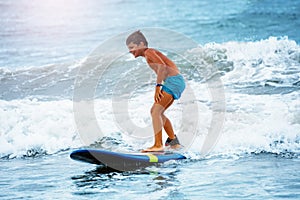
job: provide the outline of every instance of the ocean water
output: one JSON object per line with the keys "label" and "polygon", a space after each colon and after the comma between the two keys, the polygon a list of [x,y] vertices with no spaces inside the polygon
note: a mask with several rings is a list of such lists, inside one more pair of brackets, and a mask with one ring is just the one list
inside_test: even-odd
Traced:
{"label": "ocean water", "polygon": [[[150,1],[146,2],[134,0],[90,1],[69,0],[61,1],[28,1],[22,0],[10,1],[0,0],[0,179],[1,199],[190,199],[300,199],[300,44],[300,1],[288,0],[264,0],[162,1]],[[125,44],[126,35],[140,28],[149,40],[150,46],[160,49],[176,63],[187,81],[188,87],[181,100],[176,102],[166,113],[173,123],[176,134],[185,146],[182,152],[188,159],[177,162],[169,162],[157,167],[152,167],[133,172],[119,172],[71,160],[68,155],[75,149],[87,146],[120,151],[137,151],[152,144],[151,120],[149,111],[153,102],[153,85],[155,77],[142,58],[134,59],[127,52]],[[218,127],[218,133],[207,153],[203,151],[206,141],[214,127]],[[120,54],[105,54],[112,49]],[[93,133],[95,123],[99,132]],[[117,103],[126,101],[125,106]],[[220,84],[214,82],[216,76]]]}

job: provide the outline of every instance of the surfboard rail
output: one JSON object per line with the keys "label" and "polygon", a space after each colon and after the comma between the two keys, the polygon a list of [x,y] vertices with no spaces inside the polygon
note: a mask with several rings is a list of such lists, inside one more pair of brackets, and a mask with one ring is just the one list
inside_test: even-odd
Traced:
{"label": "surfboard rail", "polygon": [[106,150],[98,149],[93,149],[83,148],[85,149],[80,149],[73,151],[70,155],[71,159],[78,161],[99,165],[103,165],[121,171],[128,171],[135,170],[139,168],[144,168],[149,166],[158,165],[167,161],[172,160],[177,160],[186,159],[186,157],[178,153],[166,152],[162,152],[140,153],[135,153],[115,152]]}

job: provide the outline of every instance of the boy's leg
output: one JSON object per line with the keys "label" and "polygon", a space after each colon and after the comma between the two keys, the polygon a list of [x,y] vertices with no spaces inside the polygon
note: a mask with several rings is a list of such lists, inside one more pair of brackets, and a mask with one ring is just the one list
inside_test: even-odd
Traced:
{"label": "boy's leg", "polygon": [[[171,121],[164,115],[164,114],[163,112],[162,117],[164,126],[163,126],[168,136],[168,140],[165,142],[169,141],[168,145],[165,146],[167,146],[171,145],[171,148],[179,148],[182,146],[179,143],[178,139],[176,139],[176,135],[174,133]],[[173,101],[165,108],[165,110],[168,109],[169,106],[172,105]]]}
{"label": "boy's leg", "polygon": [[163,126],[165,131],[166,131],[167,134],[170,139],[175,139],[175,136],[171,121],[163,114],[162,116],[164,124],[164,126]]}
{"label": "boy's leg", "polygon": [[[162,116],[163,122],[164,126],[163,124],[164,130],[165,130],[167,134],[170,139],[175,139],[175,136],[171,122],[164,114],[163,112]],[[172,105],[173,101],[172,101],[166,106],[165,110],[166,110]]]}
{"label": "boy's leg", "polygon": [[[165,92],[163,92],[163,96],[159,102],[153,104],[152,109],[151,107],[151,112],[153,127],[154,132],[155,136],[155,141],[153,146],[147,149],[143,150],[143,152],[156,151],[161,151],[163,150],[162,133],[162,129],[164,126],[165,125],[163,117],[164,116],[163,114],[166,109],[172,104],[174,100],[172,96],[172,95],[169,94]],[[168,119],[169,123],[166,125],[168,126],[172,125]]]}

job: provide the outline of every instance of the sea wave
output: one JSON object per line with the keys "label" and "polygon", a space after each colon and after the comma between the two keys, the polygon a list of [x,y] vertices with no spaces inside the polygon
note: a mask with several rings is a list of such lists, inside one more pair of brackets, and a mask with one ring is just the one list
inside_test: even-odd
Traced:
{"label": "sea wave", "polygon": [[[251,90],[251,88],[260,88],[262,94],[267,90],[263,87],[271,87],[287,89],[291,91],[299,89],[300,69],[299,71],[300,59],[300,47],[296,42],[285,37],[281,38],[271,37],[265,40],[249,42],[239,42],[235,41],[223,43],[209,43],[199,47],[190,49],[181,55],[168,54],[177,64],[180,68],[186,79],[204,82],[213,77],[216,73],[221,74],[223,83],[228,87],[240,89],[245,88]],[[74,87],[74,82],[78,76],[78,71],[85,63],[86,57],[80,61],[75,61],[74,63],[58,64],[53,64],[37,67],[22,67],[14,69],[4,68],[0,68],[0,79],[1,83],[0,94],[0,98],[7,100],[25,98],[29,96],[48,96],[48,98],[72,98]],[[150,74],[145,63],[141,60],[131,60],[129,54],[124,53],[124,56],[117,58],[108,66],[90,65],[90,73],[95,73],[99,67],[107,67],[103,77],[94,77],[98,83],[98,96],[103,95],[103,91],[115,88],[118,79],[124,79],[128,75],[136,77],[136,81],[146,85],[155,80],[149,80]]]}
{"label": "sea wave", "polygon": [[[128,113],[129,119],[125,117],[123,122],[116,121],[116,117],[122,117],[122,112],[114,111],[111,99],[98,99],[94,100],[96,121],[101,131],[97,136],[89,136],[90,117],[80,123],[86,123],[86,131],[78,131],[77,126],[74,121],[73,104],[72,100],[46,101],[40,101],[36,99],[27,99],[8,101],[0,100],[0,118],[1,122],[0,131],[0,157],[7,159],[52,154],[72,148],[88,146],[120,151],[138,151],[152,145],[151,117],[149,112],[152,102],[152,91],[143,94],[137,95],[128,101]],[[294,153],[299,154],[300,146],[300,106],[299,101],[300,93],[296,91],[288,94],[264,95],[256,95],[226,92],[226,110],[223,128],[214,148],[211,149],[210,154],[217,155],[242,155],[246,153],[257,153],[266,152],[278,154],[287,153]],[[198,109],[189,113],[189,118],[183,117],[183,108],[193,102],[188,101],[177,101],[166,113],[173,123],[175,132],[185,145],[185,151],[201,154],[204,141],[209,136],[210,122],[212,113],[211,106],[211,100],[205,84],[189,83],[196,93]],[[191,133],[189,128],[185,128],[184,124],[190,124],[189,119],[198,119],[196,132]],[[122,127],[122,123],[128,120],[134,127],[138,127],[145,132],[138,132]],[[87,136],[91,141],[85,141]],[[166,139],[166,133],[162,138]]]}
{"label": "sea wave", "polygon": [[[300,126],[299,82],[300,76],[300,47],[296,42],[285,38],[270,38],[265,40],[250,42],[241,42],[233,41],[220,44],[212,43],[188,50],[182,55],[175,55],[170,52],[166,52],[178,65],[195,95],[195,101],[182,100],[174,104],[167,114],[170,118],[179,137],[187,132],[197,136],[188,148],[192,152],[201,152],[201,147],[208,134],[212,112],[212,100],[205,82],[216,74],[220,74],[225,90],[226,113],[223,129],[212,153],[221,154],[237,154],[263,152],[277,153],[292,152],[299,154]],[[126,91],[130,93],[128,101],[128,115],[133,124],[139,127],[151,127],[151,119],[149,111],[152,104],[153,94],[151,82],[156,82],[154,78],[143,59],[132,60],[129,54],[125,54],[109,66],[102,78],[96,77],[98,86],[94,98],[96,120],[101,128],[104,138],[94,138],[88,143],[81,141],[81,134],[77,129],[74,114],[72,97],[78,70],[85,61],[68,64],[55,65],[17,69],[0,68],[0,78],[1,84],[0,99],[0,158],[10,158],[51,154],[71,148],[75,148],[92,144],[97,142],[104,145],[113,140],[121,141],[121,144],[112,144],[106,148],[118,149],[119,146],[133,152],[152,144],[152,134],[150,130],[146,138],[124,131],[117,122],[115,116],[121,113],[112,109],[112,95],[122,91],[125,85],[120,84],[120,79],[132,78],[136,81],[126,81]],[[190,118],[197,118],[199,127],[195,133],[191,133],[181,127],[182,123],[190,123],[183,121],[182,113],[183,105],[190,105],[196,103],[199,109],[190,113]]]}

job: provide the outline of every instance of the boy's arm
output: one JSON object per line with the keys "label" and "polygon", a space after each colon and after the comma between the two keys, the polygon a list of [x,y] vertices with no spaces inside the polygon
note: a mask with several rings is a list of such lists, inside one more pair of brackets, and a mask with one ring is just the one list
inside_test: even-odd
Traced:
{"label": "boy's arm", "polygon": [[[159,64],[157,66],[157,77],[156,84],[162,84],[163,80],[165,80],[167,76],[166,66]],[[155,102],[159,102],[164,95],[163,94],[160,86],[156,86],[155,89],[154,100]]]}
{"label": "boy's arm", "polygon": [[[168,75],[167,66],[163,60],[158,56],[154,50],[149,50],[145,56],[147,61],[150,66],[153,65],[155,65],[156,69],[157,77],[156,83],[158,84],[162,84],[162,82],[166,79]],[[154,100],[155,102],[159,102],[163,96],[163,94],[160,87],[156,87],[155,91]]]}
{"label": "boy's arm", "polygon": [[167,70],[165,65],[157,64],[157,78],[156,83],[158,84],[162,84],[163,82],[167,77]]}

